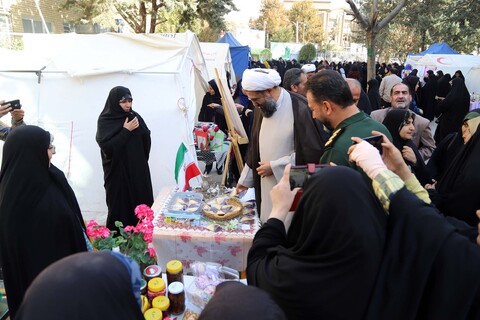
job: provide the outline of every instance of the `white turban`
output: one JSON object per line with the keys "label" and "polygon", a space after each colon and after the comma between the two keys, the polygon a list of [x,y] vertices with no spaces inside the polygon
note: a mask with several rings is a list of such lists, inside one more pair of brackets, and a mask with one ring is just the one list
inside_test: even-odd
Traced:
{"label": "white turban", "polygon": [[279,74],[276,70],[272,69],[257,68],[255,69],[246,69],[243,74],[242,82],[242,86],[244,90],[251,91],[262,91],[273,88],[281,84],[281,78]]}
{"label": "white turban", "polygon": [[306,64],[301,67],[302,71],[306,72],[304,73],[316,72],[316,66],[313,64]]}

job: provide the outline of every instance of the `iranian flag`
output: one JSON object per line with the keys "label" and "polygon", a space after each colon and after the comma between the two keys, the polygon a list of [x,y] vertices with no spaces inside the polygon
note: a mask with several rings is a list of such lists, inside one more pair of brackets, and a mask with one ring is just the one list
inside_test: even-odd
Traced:
{"label": "iranian flag", "polygon": [[190,187],[190,181],[191,179],[201,175],[201,172],[195,162],[193,158],[188,151],[186,147],[182,142],[177,152],[176,158],[175,169],[175,178],[177,185],[180,190],[185,191]]}

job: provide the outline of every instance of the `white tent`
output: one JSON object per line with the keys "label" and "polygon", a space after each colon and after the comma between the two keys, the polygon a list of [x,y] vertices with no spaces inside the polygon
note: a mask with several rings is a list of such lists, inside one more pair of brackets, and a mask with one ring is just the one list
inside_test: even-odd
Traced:
{"label": "white tent", "polygon": [[449,73],[452,77],[456,70],[461,70],[466,79],[465,83],[470,92],[480,92],[480,79],[479,74],[480,70],[480,56],[455,54],[426,54],[416,61],[407,59],[406,64],[411,63],[412,67],[418,69],[418,74],[422,79],[427,70],[435,71],[440,70],[444,72],[444,74]]}
{"label": "white tent", "polygon": [[[227,43],[219,43],[201,42],[200,46],[206,63],[209,79],[215,79],[215,73],[214,69],[217,68],[220,78],[226,78],[226,70],[231,74],[231,81],[235,81],[235,74],[230,53],[229,46]],[[230,83],[231,86],[235,83]]]}
{"label": "white tent", "polygon": [[110,89],[119,85],[129,87],[134,98],[133,109],[140,113],[151,131],[152,145],[149,161],[155,195],[162,187],[174,185],[175,156],[181,142],[185,143],[195,155],[192,132],[198,105],[206,91],[207,71],[198,40],[192,32],[178,34],[110,34],[88,35],[67,34],[45,35],[24,35],[25,50],[21,52],[0,51],[0,85],[2,99],[20,99],[26,113],[25,120],[28,124],[36,124],[51,132],[55,137],[57,152],[52,161],[65,173],[76,194],[85,218],[105,218],[106,212],[105,196],[100,151],[95,139],[98,117],[103,108]]}

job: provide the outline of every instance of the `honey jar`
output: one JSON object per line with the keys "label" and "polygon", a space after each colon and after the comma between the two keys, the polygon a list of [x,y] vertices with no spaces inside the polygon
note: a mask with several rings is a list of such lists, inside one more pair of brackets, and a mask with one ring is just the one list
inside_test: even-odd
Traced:
{"label": "honey jar", "polygon": [[168,287],[168,297],[170,301],[169,313],[173,315],[177,315],[182,314],[185,310],[185,296],[184,287],[183,283],[179,282],[172,282]]}
{"label": "honey jar", "polygon": [[152,303],[152,302],[154,298],[162,295],[165,296],[166,291],[165,287],[165,283],[163,279],[158,277],[152,279],[148,281],[148,287],[147,296],[150,303]]}
{"label": "honey jar", "polygon": [[161,277],[162,268],[157,265],[150,265],[144,269],[143,275],[145,279],[147,282],[152,279],[156,277]]}
{"label": "honey jar", "polygon": [[145,320],[162,320],[163,318],[162,311],[156,308],[149,308],[144,314]]}
{"label": "honey jar", "polygon": [[183,283],[183,266],[181,261],[177,260],[170,260],[166,265],[166,271],[167,281],[168,285],[174,282],[179,282]]}

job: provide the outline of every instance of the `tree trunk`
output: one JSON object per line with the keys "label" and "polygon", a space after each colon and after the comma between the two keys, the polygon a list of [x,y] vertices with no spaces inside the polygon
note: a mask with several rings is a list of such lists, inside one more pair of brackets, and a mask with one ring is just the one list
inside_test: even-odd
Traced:
{"label": "tree trunk", "polygon": [[137,33],[145,33],[146,31],[146,25],[147,21],[146,16],[147,15],[145,3],[142,0],[140,3],[139,14],[140,12],[140,22],[139,29],[134,31]]}
{"label": "tree trunk", "polygon": [[367,81],[375,77],[376,72],[375,67],[376,63],[375,59],[376,55],[375,51],[376,45],[376,36],[377,34],[372,30],[367,30]]}

